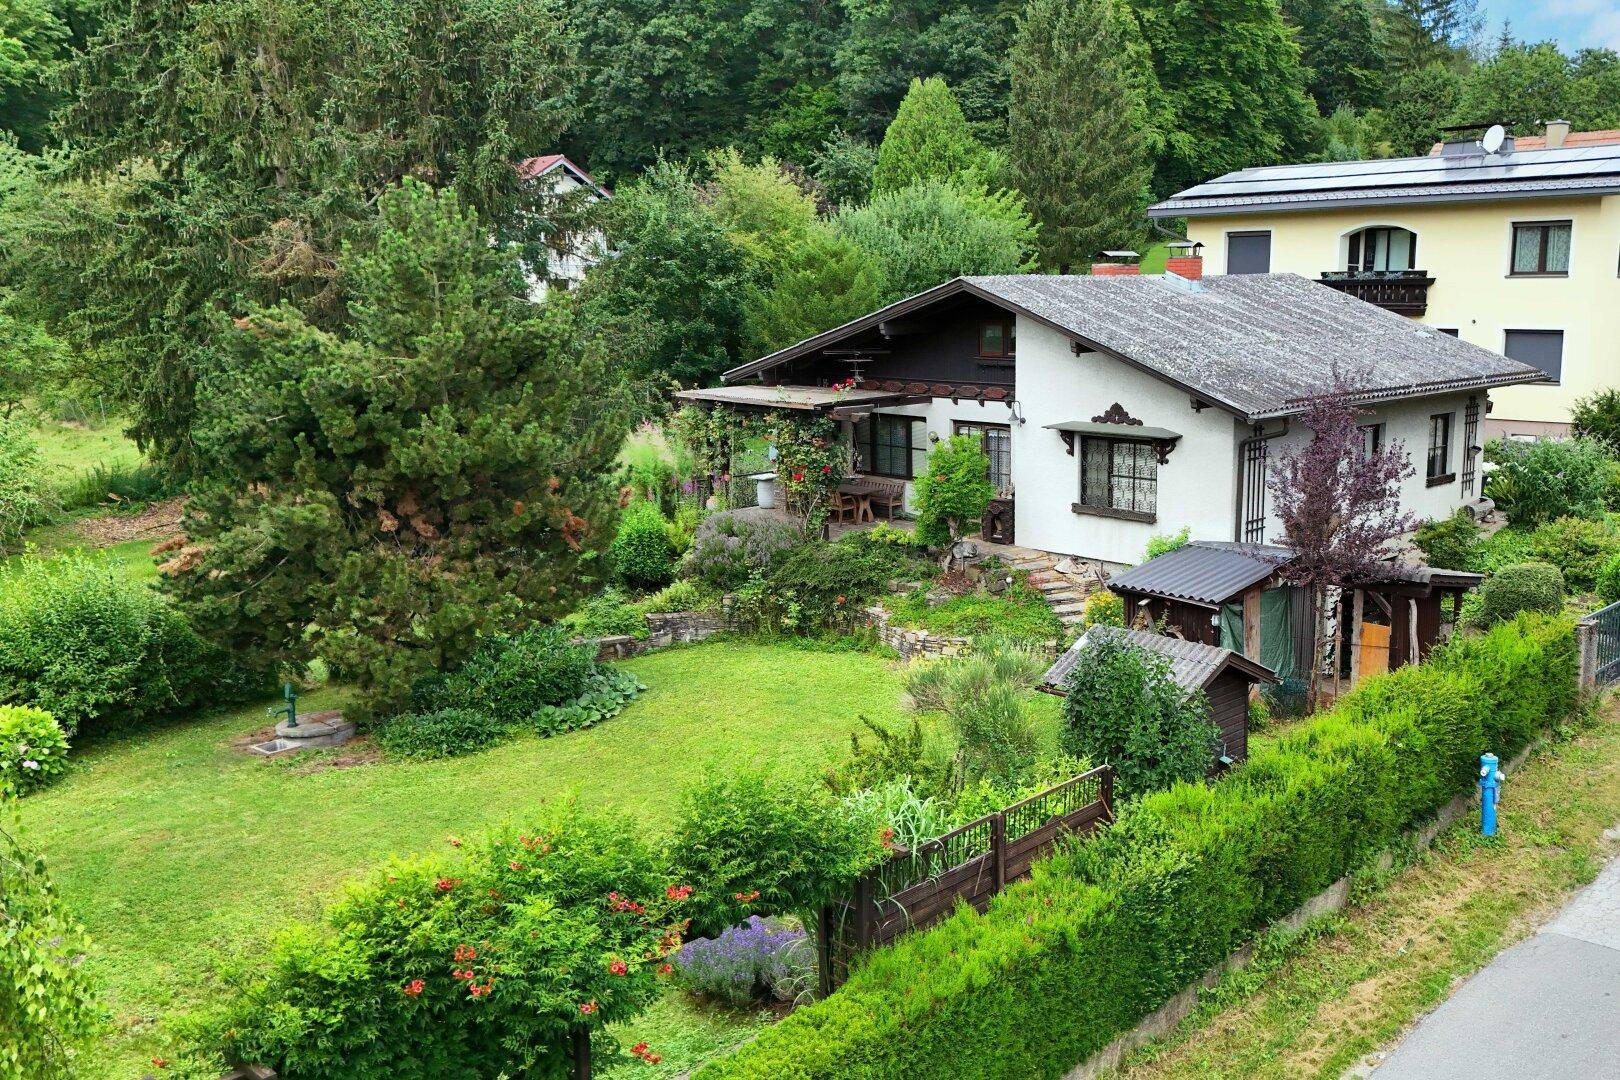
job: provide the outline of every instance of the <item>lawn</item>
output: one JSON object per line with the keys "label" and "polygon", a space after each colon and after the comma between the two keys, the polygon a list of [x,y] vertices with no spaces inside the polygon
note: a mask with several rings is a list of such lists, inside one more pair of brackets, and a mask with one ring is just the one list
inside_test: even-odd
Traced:
{"label": "lawn", "polygon": [[64,486],[80,474],[97,465],[112,466],[133,466],[140,463],[141,455],[134,443],[123,434],[120,421],[113,419],[94,425],[64,422],[43,417],[34,426],[35,445],[39,449],[42,461],[54,482]]}
{"label": "lawn", "polygon": [[[253,953],[268,932],[290,920],[312,917],[344,880],[386,855],[424,850],[503,821],[518,821],[543,801],[577,794],[587,805],[626,812],[650,836],[670,826],[682,789],[709,769],[769,764],[816,767],[841,755],[861,715],[892,721],[901,714],[902,674],[892,662],[864,653],[811,652],[778,645],[716,641],[654,653],[626,663],[650,688],[619,716],[594,728],[544,740],[526,738],[478,755],[441,762],[332,765],[331,756],[269,762],[248,756],[232,744],[267,724],[265,705],[81,745],[75,774],[20,804],[24,833],[48,858],[53,874],[97,942],[92,966],[117,1017],[118,1030],[92,1052],[88,1075],[128,1077],[164,1045],[157,1023],[206,999],[221,961]],[[753,1021],[745,1014],[699,1014],[680,999],[659,1006],[677,1030],[667,1039],[695,1059],[744,1035]],[[342,693],[328,690],[301,699],[309,710],[339,705]],[[666,1052],[664,1070],[673,1071],[681,1059]]]}

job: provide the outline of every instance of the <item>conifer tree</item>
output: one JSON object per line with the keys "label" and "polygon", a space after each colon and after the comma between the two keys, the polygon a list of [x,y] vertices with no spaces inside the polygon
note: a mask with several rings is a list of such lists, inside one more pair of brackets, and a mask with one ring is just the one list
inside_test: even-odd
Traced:
{"label": "conifer tree", "polygon": [[973,188],[993,185],[1000,171],[1000,156],[984,147],[972,132],[954,94],[943,79],[934,77],[926,79],[914,79],[879,147],[873,177],[873,194],[897,191],[920,181],[935,180]]}
{"label": "conifer tree", "polygon": [[1139,33],[1131,16],[1110,0],[1032,0],[1021,19],[1012,55],[1009,124],[1011,172],[1039,228],[1039,252],[1044,267],[1063,271],[1090,263],[1102,249],[1134,245],[1143,231],[1142,211],[1152,175],[1148,113],[1140,90],[1124,68],[1132,56],[1141,54]]}
{"label": "conifer tree", "polygon": [[490,243],[481,219],[455,195],[409,180],[381,197],[375,238],[346,249],[340,263],[352,290],[352,320],[337,332],[321,328],[291,305],[249,310],[221,335],[230,360],[208,375],[199,393],[198,444],[213,466],[187,513],[187,543],[166,566],[168,585],[205,634],[221,644],[293,666],[318,658],[363,691],[357,712],[374,715],[399,709],[417,678],[456,666],[482,635],[560,613],[581,588],[581,558],[604,545],[616,499],[610,472],[628,425],[604,394],[604,373],[575,340],[568,302],[529,305],[514,253]]}

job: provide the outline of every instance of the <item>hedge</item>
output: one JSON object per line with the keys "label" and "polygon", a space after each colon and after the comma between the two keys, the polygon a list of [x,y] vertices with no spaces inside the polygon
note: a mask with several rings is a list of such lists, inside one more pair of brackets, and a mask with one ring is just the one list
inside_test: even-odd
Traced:
{"label": "hedge", "polygon": [[865,958],[839,992],[792,1015],[731,1056],[704,1066],[695,1080],[921,1077],[1058,1077],[1123,1034],[1265,927],[1394,843],[1404,830],[1426,821],[1449,799],[1470,789],[1482,751],[1509,758],[1546,727],[1573,712],[1577,697],[1576,657],[1571,624],[1563,618],[1527,615],[1436,650],[1428,663],[1368,679],[1334,708],[1255,748],[1251,759],[1216,785],[1183,784],[1123,806],[1117,825],[1069,853],[1037,865],[1033,879],[1002,892],[982,915],[965,908],[933,930],[912,935]]}

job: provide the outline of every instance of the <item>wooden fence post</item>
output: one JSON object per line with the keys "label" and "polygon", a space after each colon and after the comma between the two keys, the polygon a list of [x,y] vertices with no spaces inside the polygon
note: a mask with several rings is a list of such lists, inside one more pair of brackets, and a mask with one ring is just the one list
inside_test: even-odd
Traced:
{"label": "wooden fence post", "polygon": [[1006,821],[1004,812],[997,811],[990,819],[989,828],[994,880],[994,892],[998,893],[1003,890],[1006,884]]}
{"label": "wooden fence post", "polygon": [[820,977],[820,994],[824,998],[833,992],[831,937],[833,920],[831,904],[823,904],[820,909],[818,923],[818,946]]}
{"label": "wooden fence post", "polygon": [[1103,805],[1104,815],[1108,820],[1112,821],[1114,816],[1112,808],[1113,798],[1113,790],[1114,770],[1109,767],[1101,774],[1099,789],[1099,798]]}
{"label": "wooden fence post", "polygon": [[870,945],[874,929],[873,922],[873,883],[871,873],[861,875],[857,882],[855,901],[856,941],[856,949],[864,949]]}

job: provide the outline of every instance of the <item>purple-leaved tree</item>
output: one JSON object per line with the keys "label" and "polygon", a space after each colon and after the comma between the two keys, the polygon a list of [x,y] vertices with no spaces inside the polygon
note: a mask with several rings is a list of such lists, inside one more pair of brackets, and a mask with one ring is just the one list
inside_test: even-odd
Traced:
{"label": "purple-leaved tree", "polygon": [[1352,384],[1335,370],[1330,391],[1310,404],[1299,420],[1314,435],[1309,443],[1281,452],[1267,481],[1274,511],[1282,525],[1283,542],[1298,554],[1281,572],[1285,579],[1312,591],[1316,613],[1309,696],[1314,706],[1320,688],[1327,591],[1353,580],[1376,580],[1388,542],[1416,527],[1417,518],[1401,509],[1400,484],[1415,471],[1399,441],[1369,450],[1358,422],[1365,414],[1354,405]]}

